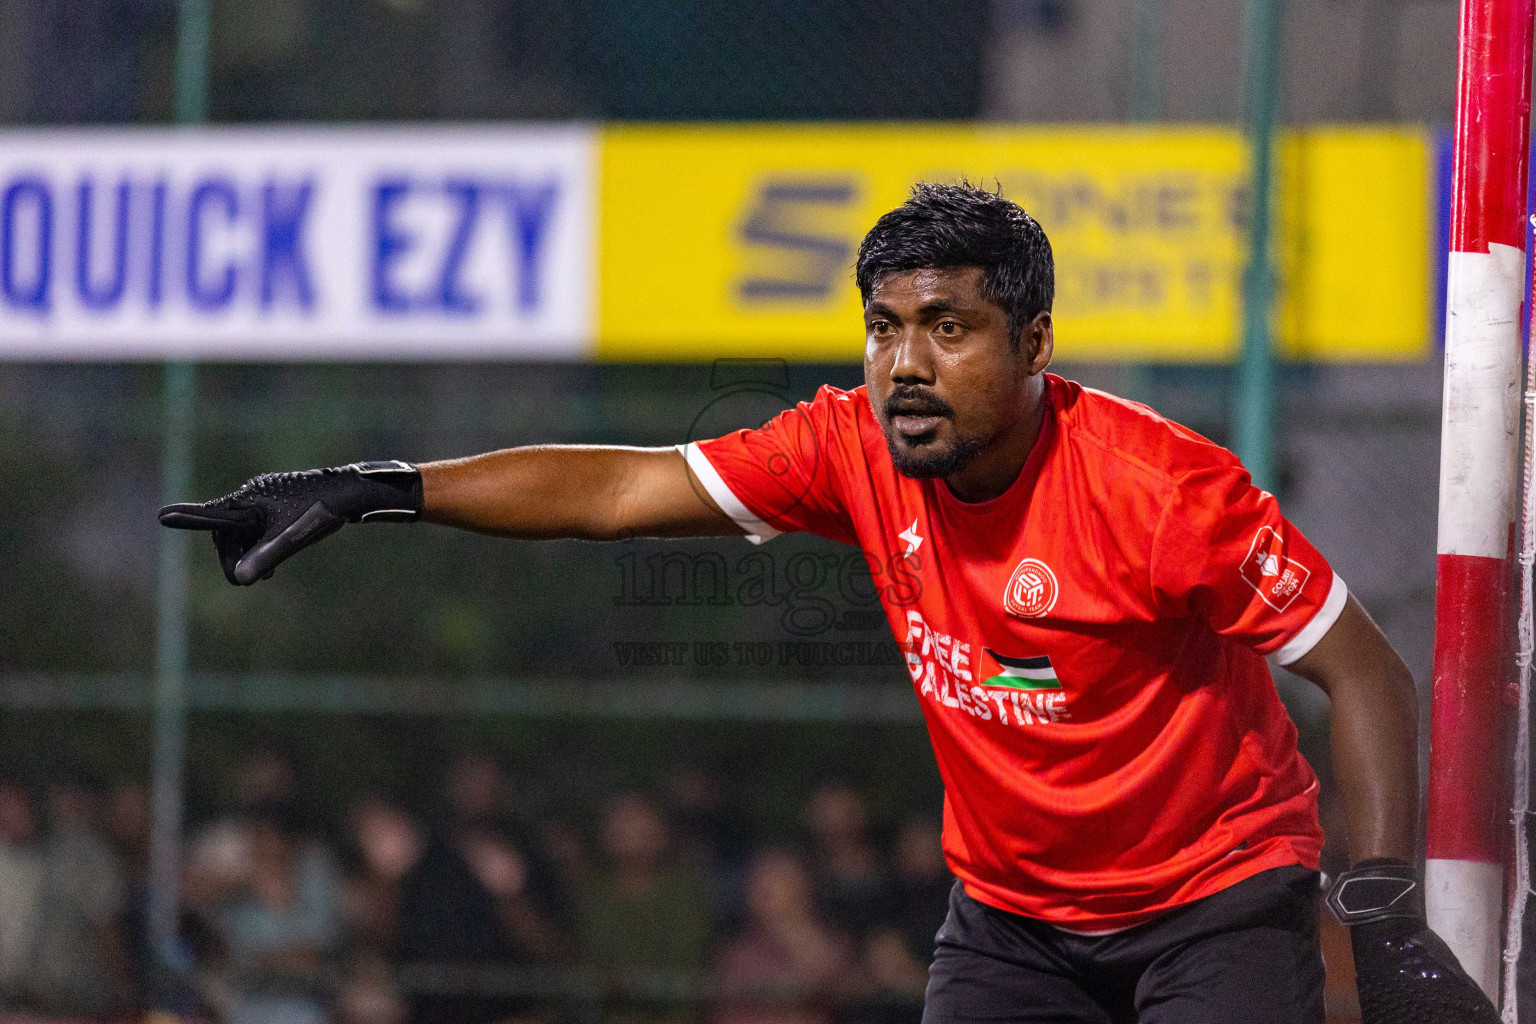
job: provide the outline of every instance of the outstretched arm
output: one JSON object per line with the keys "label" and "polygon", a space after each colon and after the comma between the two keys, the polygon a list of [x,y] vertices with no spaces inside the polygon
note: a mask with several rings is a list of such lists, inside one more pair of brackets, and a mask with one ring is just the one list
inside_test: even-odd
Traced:
{"label": "outstretched arm", "polygon": [[609,540],[640,536],[674,537],[739,534],[742,530],[716,506],[676,449],[581,446],[535,446],[416,466],[401,462],[358,463],[336,468],[260,475],[230,494],[209,502],[169,505],[160,511],[160,522],[172,528],[210,530],[226,576],[232,583],[247,585],[269,576],[280,562],[351,522],[399,522],[420,519],[500,536],[532,539],[569,538]]}
{"label": "outstretched arm", "polygon": [[607,541],[637,536],[666,537],[738,535],[743,531],[717,507],[676,449],[552,445],[509,449],[461,459],[420,464],[423,492],[423,520],[493,535],[528,539],[575,538]]}

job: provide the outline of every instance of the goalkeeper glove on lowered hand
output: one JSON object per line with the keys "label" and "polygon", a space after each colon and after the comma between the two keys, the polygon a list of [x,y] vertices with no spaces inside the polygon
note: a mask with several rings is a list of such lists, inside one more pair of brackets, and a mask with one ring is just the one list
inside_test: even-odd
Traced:
{"label": "goalkeeper glove on lowered hand", "polygon": [[421,476],[416,467],[401,461],[374,461],[324,469],[265,474],[253,478],[229,495],[207,502],[165,505],[159,512],[159,523],[172,528],[210,531],[224,572],[231,583],[244,586],[269,577],[279,563],[351,522],[411,522],[420,518],[423,505]]}
{"label": "goalkeeper glove on lowered hand", "polygon": [[1330,889],[1326,901],[1339,921],[1350,928],[1362,1024],[1499,1024],[1499,1017],[1492,1003],[1464,971],[1452,951],[1426,923],[1421,885],[1415,870],[1402,860],[1384,859],[1364,860],[1339,876]]}

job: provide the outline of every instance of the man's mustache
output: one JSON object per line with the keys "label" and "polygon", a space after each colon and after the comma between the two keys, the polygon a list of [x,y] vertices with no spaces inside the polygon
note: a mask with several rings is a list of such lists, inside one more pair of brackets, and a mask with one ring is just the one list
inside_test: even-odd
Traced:
{"label": "man's mustache", "polygon": [[884,411],[887,419],[899,415],[922,416],[953,416],[953,410],[949,403],[929,390],[920,387],[907,385],[896,387],[884,402]]}

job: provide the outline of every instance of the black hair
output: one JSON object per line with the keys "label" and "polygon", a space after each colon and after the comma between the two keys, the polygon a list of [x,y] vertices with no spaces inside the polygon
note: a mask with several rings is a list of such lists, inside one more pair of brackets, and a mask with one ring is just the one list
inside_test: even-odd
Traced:
{"label": "black hair", "polygon": [[1018,347],[1025,327],[1038,313],[1050,311],[1054,296],[1054,266],[1051,246],[1041,226],[1022,208],[996,191],[988,191],[963,180],[956,184],[918,183],[905,203],[881,217],[863,239],[857,256],[855,278],[865,304],[882,275],[934,268],[980,267],[980,294],[1007,312],[1011,343]]}

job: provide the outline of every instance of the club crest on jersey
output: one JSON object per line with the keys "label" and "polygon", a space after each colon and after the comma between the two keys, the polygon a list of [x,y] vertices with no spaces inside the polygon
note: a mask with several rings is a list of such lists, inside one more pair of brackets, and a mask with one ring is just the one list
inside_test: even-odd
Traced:
{"label": "club crest on jersey", "polygon": [[1048,565],[1039,559],[1026,557],[1015,568],[1005,590],[1003,604],[1009,614],[1022,618],[1037,618],[1048,614],[1055,605],[1059,591],[1057,579]]}
{"label": "club crest on jersey", "polygon": [[1062,685],[1048,656],[1039,656],[1023,658],[1000,655],[989,648],[983,648],[982,675],[982,687],[1006,687],[1027,690],[1042,690],[1061,689]]}

